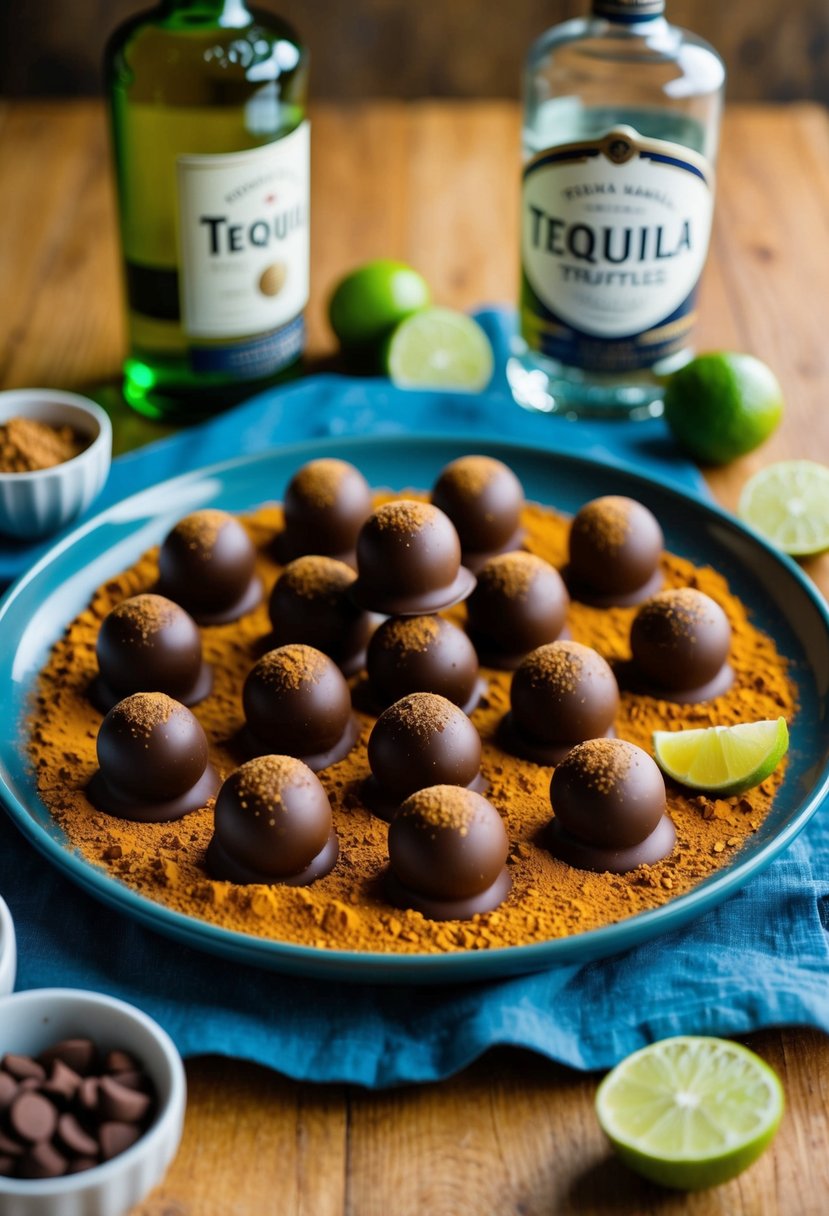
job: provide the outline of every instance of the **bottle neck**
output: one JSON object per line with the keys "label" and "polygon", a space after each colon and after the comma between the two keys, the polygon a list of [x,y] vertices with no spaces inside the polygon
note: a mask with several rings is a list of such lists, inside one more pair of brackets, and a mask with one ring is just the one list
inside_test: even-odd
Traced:
{"label": "bottle neck", "polygon": [[205,23],[231,28],[242,27],[250,23],[251,15],[244,0],[162,0],[161,9],[165,17],[176,18],[192,24]]}
{"label": "bottle neck", "polygon": [[609,21],[625,25],[634,25],[653,21],[663,16],[665,5],[664,0],[592,0],[592,12],[593,16]]}

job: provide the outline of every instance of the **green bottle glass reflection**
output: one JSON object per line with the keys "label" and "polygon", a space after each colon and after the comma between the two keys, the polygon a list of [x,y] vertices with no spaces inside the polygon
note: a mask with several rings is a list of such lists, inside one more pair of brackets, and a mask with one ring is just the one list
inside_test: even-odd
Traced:
{"label": "green bottle glass reflection", "polygon": [[152,416],[187,421],[218,411],[287,374],[305,347],[303,313],[308,297],[309,129],[306,115],[307,53],[291,28],[272,15],[249,11],[241,0],[166,0],[159,7],[128,22],[113,35],[107,50],[105,67],[110,100],[129,327],[129,353],[124,366],[124,394],[133,408]]}

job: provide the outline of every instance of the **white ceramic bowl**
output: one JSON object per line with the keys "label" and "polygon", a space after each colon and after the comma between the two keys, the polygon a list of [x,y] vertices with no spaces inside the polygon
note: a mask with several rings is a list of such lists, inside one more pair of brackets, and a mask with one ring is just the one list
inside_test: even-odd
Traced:
{"label": "white ceramic bowl", "polygon": [[4,900],[0,896],[0,996],[5,996],[13,991],[16,977],[17,952],[14,926],[10,911]]}
{"label": "white ceramic bowl", "polygon": [[106,482],[111,462],[112,432],[109,417],[99,406],[85,397],[57,390],[29,388],[0,392],[0,423],[18,415],[52,425],[67,425],[90,440],[89,447],[72,459],[48,469],[19,473],[0,473],[0,533],[22,540],[31,540],[48,535],[69,523],[91,504]]}
{"label": "white ceramic bowl", "polygon": [[131,1148],[105,1163],[79,1174],[44,1180],[0,1178],[0,1213],[4,1216],[123,1216],[160,1181],[177,1151],[181,1136],[186,1100],[186,1082],[181,1058],[169,1037],[150,1017],[125,1002],[95,992],[60,988],[31,990],[0,998],[0,1043],[2,1051],[35,1055],[48,1046],[68,1037],[91,1037],[103,1051],[120,1047],[136,1055],[155,1084],[159,1108],[152,1126]]}

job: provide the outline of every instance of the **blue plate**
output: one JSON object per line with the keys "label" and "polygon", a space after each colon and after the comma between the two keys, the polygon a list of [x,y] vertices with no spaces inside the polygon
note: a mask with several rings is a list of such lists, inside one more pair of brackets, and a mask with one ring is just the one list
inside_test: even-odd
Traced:
{"label": "blue plate", "polygon": [[[21,831],[50,861],[95,896],[158,931],[193,946],[287,973],[372,982],[418,983],[484,979],[586,961],[625,949],[679,926],[726,898],[769,864],[805,826],[829,788],[829,612],[817,592],[797,568],[721,510],[635,474],[582,459],[503,444],[474,444],[475,449],[506,460],[521,478],[529,498],[571,512],[598,494],[626,494],[645,502],[660,519],[669,549],[727,573],[732,590],[750,607],[754,622],[771,635],[790,662],[799,704],[786,776],[769,816],[731,862],[689,892],[660,907],[596,930],[540,944],[440,956],[387,955],[323,950],[244,935],[177,913],[138,894],[74,851],[39,799],[17,738],[0,740],[0,795]],[[28,693],[50,647],[102,582],[131,564],[146,549],[160,540],[180,516],[207,505],[240,512],[281,497],[296,466],[316,456],[336,455],[355,462],[373,485],[428,487],[443,464],[470,449],[470,439],[393,437],[306,443],[238,460],[168,481],[108,509],[55,546],[8,594],[0,609],[0,677],[6,722],[21,722]]]}

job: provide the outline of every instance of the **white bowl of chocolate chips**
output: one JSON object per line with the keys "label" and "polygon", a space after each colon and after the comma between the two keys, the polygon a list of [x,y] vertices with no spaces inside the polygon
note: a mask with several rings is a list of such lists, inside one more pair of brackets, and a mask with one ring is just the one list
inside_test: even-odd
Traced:
{"label": "white bowl of chocolate chips", "polygon": [[31,990],[0,998],[0,1212],[4,1216],[123,1216],[162,1179],[180,1143],[186,1099],[186,1082],[181,1058],[167,1034],[149,1017],[131,1005],[99,993],[59,988]]}

